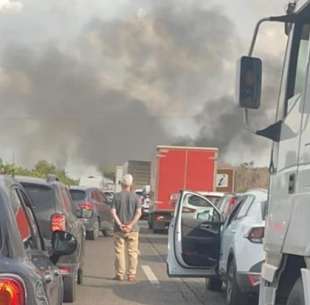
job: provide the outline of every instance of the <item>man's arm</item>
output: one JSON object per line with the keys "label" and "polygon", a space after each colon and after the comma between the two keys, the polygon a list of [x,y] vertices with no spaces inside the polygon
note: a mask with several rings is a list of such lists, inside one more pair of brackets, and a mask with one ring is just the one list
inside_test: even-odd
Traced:
{"label": "man's arm", "polygon": [[123,225],[120,220],[118,216],[115,208],[113,208],[111,209],[111,213],[113,217],[113,218],[118,226],[122,229]]}
{"label": "man's arm", "polygon": [[133,220],[127,225],[132,228],[132,227],[136,225],[140,219],[142,215],[142,209],[140,208],[139,207],[136,211],[135,215],[133,219]]}

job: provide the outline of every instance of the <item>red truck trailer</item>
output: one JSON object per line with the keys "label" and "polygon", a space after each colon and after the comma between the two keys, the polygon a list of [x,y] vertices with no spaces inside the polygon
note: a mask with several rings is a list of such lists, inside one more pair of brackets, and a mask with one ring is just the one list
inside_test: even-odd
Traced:
{"label": "red truck trailer", "polygon": [[149,227],[155,232],[163,230],[168,227],[174,211],[174,207],[171,202],[171,196],[182,189],[186,189],[199,192],[214,192],[216,189],[216,181],[218,148],[194,147],[166,146],[158,146],[152,166],[152,185],[153,197],[152,204],[149,215]]}

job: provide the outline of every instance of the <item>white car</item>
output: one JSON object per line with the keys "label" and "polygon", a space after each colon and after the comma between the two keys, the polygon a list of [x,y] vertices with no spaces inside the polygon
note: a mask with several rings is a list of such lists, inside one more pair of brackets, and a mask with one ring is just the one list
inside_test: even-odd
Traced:
{"label": "white car", "polygon": [[[241,305],[247,303],[248,295],[252,293],[257,293],[260,280],[260,273],[264,255],[262,242],[264,235],[264,218],[266,211],[267,192],[263,190],[255,190],[238,195],[238,204],[223,224],[223,216],[213,203],[200,194],[182,190],[176,209],[174,217],[169,228],[168,257],[168,275],[176,277],[194,277],[209,278],[208,289],[221,290],[223,281],[226,285],[227,305]],[[188,208],[188,203],[197,205],[197,209]]]}

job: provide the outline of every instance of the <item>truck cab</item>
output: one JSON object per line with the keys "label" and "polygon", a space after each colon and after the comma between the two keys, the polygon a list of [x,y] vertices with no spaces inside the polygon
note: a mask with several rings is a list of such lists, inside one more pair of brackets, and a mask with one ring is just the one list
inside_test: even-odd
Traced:
{"label": "truck cab", "polygon": [[[259,22],[256,28],[249,55],[241,58],[239,68],[237,94],[240,106],[244,109],[244,115],[246,127],[255,134],[269,139],[273,141],[270,169],[271,174],[264,246],[266,257],[262,270],[262,280],[260,292],[260,305],[272,305],[276,304],[299,305],[310,304],[310,237],[309,233],[310,229],[310,99],[310,76],[309,72],[310,54],[310,1],[299,1],[297,5],[293,3],[289,4],[288,14],[283,16],[265,18]],[[287,49],[285,57],[275,123],[261,130],[252,130],[250,114],[260,107],[263,63],[261,59],[252,56],[260,26],[263,22],[278,22],[283,23],[285,32],[288,37]]]}

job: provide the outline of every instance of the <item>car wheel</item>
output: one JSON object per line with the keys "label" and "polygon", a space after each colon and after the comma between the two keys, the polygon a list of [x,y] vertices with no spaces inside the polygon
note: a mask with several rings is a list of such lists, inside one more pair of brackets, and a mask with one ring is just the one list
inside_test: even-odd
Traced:
{"label": "car wheel", "polygon": [[248,296],[244,293],[242,293],[238,285],[236,278],[236,264],[234,260],[235,259],[232,259],[229,265],[228,269],[226,287],[226,301],[227,305],[242,305],[247,304]]}
{"label": "car wheel", "polygon": [[217,291],[217,292],[222,290],[223,283],[221,279],[216,277],[214,277],[207,280],[207,289],[211,291]]}
{"label": "car wheel", "polygon": [[76,289],[77,284],[76,280],[74,276],[66,276],[63,278],[64,286],[64,296],[63,298],[64,302],[71,303],[72,303],[75,301],[76,297]]}
{"label": "car wheel", "polygon": [[287,303],[287,305],[305,305],[304,292],[304,290],[302,280],[300,277],[295,284],[289,296]]}
{"label": "car wheel", "polygon": [[84,284],[83,283],[83,270],[81,269],[78,270],[77,283],[80,285]]}

